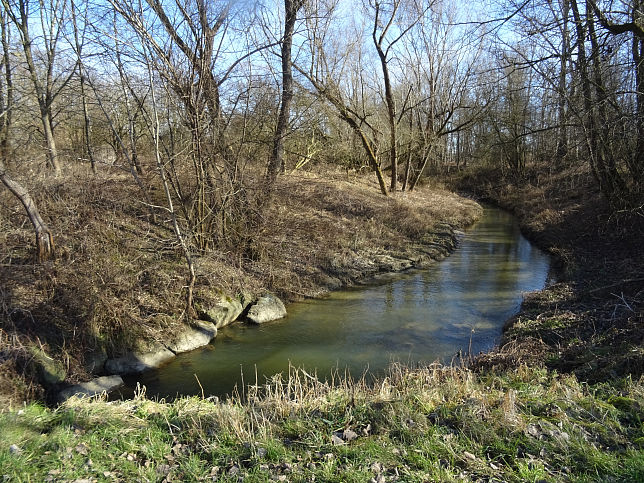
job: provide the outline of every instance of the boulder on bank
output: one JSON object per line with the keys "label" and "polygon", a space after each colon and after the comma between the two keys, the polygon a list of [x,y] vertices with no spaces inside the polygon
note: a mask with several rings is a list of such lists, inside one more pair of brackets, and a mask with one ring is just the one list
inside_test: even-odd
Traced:
{"label": "boulder on bank", "polygon": [[197,306],[197,311],[200,318],[212,323],[213,323],[218,330],[228,325],[237,319],[242,313],[244,309],[242,302],[238,299],[222,295],[215,302],[205,306]]}
{"label": "boulder on bank", "polygon": [[135,374],[160,367],[161,365],[175,357],[175,353],[159,344],[152,350],[144,352],[129,352],[122,356],[117,358],[109,359],[105,362],[105,371],[109,374]]}
{"label": "boulder on bank", "polygon": [[123,385],[123,379],[118,375],[100,377],[87,382],[71,386],[64,389],[58,393],[57,398],[58,402],[62,402],[74,396],[85,397],[92,397],[103,393],[103,392],[107,393]]}
{"label": "boulder on bank", "polygon": [[282,301],[274,295],[270,294],[260,296],[256,303],[251,306],[247,315],[247,319],[252,323],[259,324],[279,319],[285,317],[287,314],[285,307]]}
{"label": "boulder on bank", "polygon": [[207,321],[198,320],[192,322],[191,326],[187,326],[175,336],[175,340],[166,346],[169,350],[176,354],[193,350],[208,344],[217,336],[217,328],[215,324]]}
{"label": "boulder on bank", "polygon": [[49,356],[42,348],[34,346],[29,347],[29,351],[32,357],[29,364],[35,367],[39,378],[42,383],[47,386],[53,386],[63,382],[67,375],[67,371],[61,362]]}

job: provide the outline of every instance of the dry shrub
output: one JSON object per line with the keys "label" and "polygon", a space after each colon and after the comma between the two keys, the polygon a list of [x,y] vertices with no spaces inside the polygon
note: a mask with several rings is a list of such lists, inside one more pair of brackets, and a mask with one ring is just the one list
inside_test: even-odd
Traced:
{"label": "dry shrub", "polygon": [[473,358],[469,365],[470,369],[477,371],[489,371],[500,373],[523,366],[534,367],[543,367],[546,356],[551,349],[540,339],[532,338],[525,338],[520,340],[513,340],[500,347],[494,349],[488,353],[482,353]]}

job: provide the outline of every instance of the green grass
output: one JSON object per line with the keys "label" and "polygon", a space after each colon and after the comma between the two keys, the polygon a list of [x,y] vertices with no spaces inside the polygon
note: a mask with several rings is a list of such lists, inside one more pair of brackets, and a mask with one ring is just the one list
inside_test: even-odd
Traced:
{"label": "green grass", "polygon": [[[307,378],[294,369],[287,380],[276,379],[263,395],[251,389],[249,399],[218,402],[189,397],[169,403],[151,401],[141,397],[122,402],[72,400],[53,410],[35,404],[0,414],[0,478],[11,481],[55,481],[93,478],[100,481],[150,481],[175,480],[264,481],[367,481],[380,476],[387,481],[644,481],[644,384],[626,379],[595,385],[580,384],[575,378],[540,369],[519,368],[501,375],[435,366],[417,370],[393,366],[390,375],[372,388],[347,380],[334,387]],[[333,435],[342,437],[346,428],[357,435],[335,445]]]}

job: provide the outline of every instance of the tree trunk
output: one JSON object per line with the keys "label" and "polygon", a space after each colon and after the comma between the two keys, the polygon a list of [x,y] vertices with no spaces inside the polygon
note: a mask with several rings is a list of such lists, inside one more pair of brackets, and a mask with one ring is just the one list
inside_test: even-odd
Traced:
{"label": "tree trunk", "polygon": [[562,6],[562,50],[560,60],[560,67],[558,91],[558,110],[559,132],[556,151],[558,160],[564,158],[568,151],[568,145],[566,119],[566,106],[567,102],[566,98],[567,94],[566,84],[567,68],[569,56],[570,46],[568,23],[569,11],[570,9],[569,0],[561,0]]}
{"label": "tree trunk", "polygon": [[336,104],[340,111],[340,117],[349,124],[349,125],[359,137],[364,148],[372,168],[376,174],[381,192],[383,195],[388,196],[388,192],[382,171],[379,164],[373,148],[371,144],[357,122],[351,116],[345,109]]}
{"label": "tree trunk", "polygon": [[428,163],[429,158],[431,153],[431,148],[429,148],[424,155],[422,159],[422,162],[418,172],[417,173],[412,182],[409,189],[410,192],[414,190],[422,175]]}
{"label": "tree trunk", "polygon": [[38,262],[42,262],[54,256],[54,242],[52,234],[40,215],[36,205],[26,188],[16,181],[11,178],[6,171],[4,161],[0,158],[0,180],[22,204],[25,209],[34,229],[36,241],[36,257]]}
{"label": "tree trunk", "polygon": [[[372,38],[378,54],[382,69],[385,92],[385,99],[387,107],[387,114],[390,131],[390,142],[389,155],[391,167],[391,182],[390,187],[391,191],[396,191],[398,180],[397,137],[396,105],[391,84],[387,55],[383,49],[382,44],[387,26],[378,39],[377,34],[379,11],[380,7],[377,1],[375,5],[376,11],[376,16],[374,22],[374,28],[372,34]],[[395,14],[395,9],[391,19],[392,21]]]}
{"label": "tree trunk", "polygon": [[82,100],[84,123],[84,136],[86,153],[90,162],[91,168],[93,173],[96,174],[97,170],[90,137],[91,131],[91,120],[89,114],[86,89],[85,88],[85,77],[82,60],[82,45],[79,36],[79,31],[76,19],[75,5],[72,0],[71,9],[71,15],[74,33],[74,38],[76,50],[78,68],[79,72],[80,92]]}
{"label": "tree trunk", "polygon": [[298,11],[302,4],[302,0],[284,0],[285,16],[284,34],[281,45],[282,81],[282,97],[276,130],[274,136],[273,147],[269,162],[267,174],[267,185],[268,193],[272,192],[278,173],[283,169],[284,139],[288,129],[290,107],[293,96],[293,83],[291,53],[294,29]]}
{"label": "tree trunk", "polygon": [[89,159],[92,171],[95,175],[97,173],[97,169],[91,141],[91,119],[89,115],[88,105],[85,87],[85,79],[81,67],[80,69],[80,87],[82,100],[84,120],[84,134],[86,151]]}
{"label": "tree trunk", "polygon": [[61,173],[61,169],[55,140],[52,126],[48,110],[45,108],[41,107],[41,120],[43,127],[44,136],[46,144],[48,166],[54,170],[54,175],[58,177]]}
{"label": "tree trunk", "polygon": [[603,191],[611,201],[619,203],[623,202],[624,190],[623,181],[616,165],[613,144],[613,139],[606,110],[606,104],[608,100],[608,96],[603,73],[603,66],[598,39],[595,29],[594,14],[587,5],[587,14],[588,32],[591,44],[591,59],[593,63],[594,85],[596,93],[596,102],[599,121],[597,132],[599,137],[597,163],[599,172],[603,182]]}
{"label": "tree trunk", "polygon": [[[644,38],[640,37],[634,31],[632,51],[635,68],[636,92],[636,130],[637,134],[636,149],[633,161],[629,166],[631,176],[636,182],[640,190],[642,189],[644,173]],[[644,18],[644,4],[641,0],[637,0],[633,6],[633,23],[642,25]]]}
{"label": "tree trunk", "polygon": [[590,165],[594,177],[601,188],[602,182],[597,167],[596,159],[597,153],[597,140],[592,97],[591,84],[588,72],[587,59],[585,46],[586,32],[578,6],[577,0],[571,0],[571,9],[572,9],[576,28],[578,68],[582,87],[582,93],[584,109],[584,127]]}
{"label": "tree trunk", "polygon": [[4,77],[6,93],[0,91],[2,104],[0,107],[3,114],[0,118],[0,161],[9,159],[9,153],[11,145],[10,128],[12,124],[12,120],[14,93],[12,69],[10,61],[9,28],[4,12],[0,12],[0,32],[3,51],[2,52],[4,68]]}

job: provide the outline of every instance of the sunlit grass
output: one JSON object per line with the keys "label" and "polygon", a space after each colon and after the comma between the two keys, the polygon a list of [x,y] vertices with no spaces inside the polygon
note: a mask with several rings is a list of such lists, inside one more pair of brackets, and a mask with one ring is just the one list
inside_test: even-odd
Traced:
{"label": "sunlit grass", "polygon": [[99,480],[170,479],[193,480],[217,478],[221,481],[264,481],[273,478],[285,481],[394,481],[474,481],[493,478],[504,481],[595,481],[599,480],[640,481],[644,476],[643,383],[626,379],[592,386],[579,383],[575,378],[540,369],[522,367],[504,374],[476,374],[466,369],[435,366],[411,370],[395,364],[377,385],[337,378],[334,384],[319,381],[294,368],[288,377],[275,377],[268,387],[250,388],[245,399],[219,401],[191,397],[168,403],[151,401],[142,396],[123,402],[71,400],[55,410],[33,405],[0,415],[0,469],[12,481],[51,481],[95,478]]}

